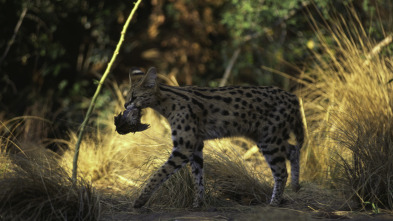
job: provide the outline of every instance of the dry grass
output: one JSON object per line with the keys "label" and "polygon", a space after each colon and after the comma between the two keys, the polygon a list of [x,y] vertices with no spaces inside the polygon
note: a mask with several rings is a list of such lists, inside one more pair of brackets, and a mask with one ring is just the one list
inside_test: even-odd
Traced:
{"label": "dry grass", "polygon": [[0,209],[0,218],[3,220],[97,220],[101,215],[99,199],[93,187],[87,182],[81,179],[77,185],[72,185],[71,179],[63,168],[58,165],[58,161],[60,156],[42,147],[42,143],[37,142],[35,137],[32,141],[30,136],[25,134],[31,132],[35,135],[40,136],[43,131],[33,130],[42,127],[41,123],[48,124],[48,121],[38,117],[32,117],[24,116],[1,122],[0,131]]}
{"label": "dry grass", "polygon": [[[310,134],[308,146],[304,157],[305,167],[304,176],[311,180],[317,180],[337,186],[343,185],[350,194],[363,202],[369,202],[392,209],[393,194],[392,190],[393,172],[392,156],[393,150],[393,83],[388,83],[392,76],[392,67],[393,61],[390,50],[383,50],[379,53],[374,53],[377,43],[371,40],[354,12],[352,20],[342,19],[327,27],[330,35],[324,35],[322,31],[317,28],[320,53],[315,53],[315,64],[310,72],[305,73],[303,77],[308,83],[299,92],[303,97]],[[335,47],[331,46],[333,41]],[[319,26],[314,23],[315,27]]]}
{"label": "dry grass", "polygon": [[[262,204],[267,203],[270,198],[271,192],[271,184],[270,180],[265,178],[263,173],[249,166],[244,160],[237,147],[233,145],[229,139],[222,141],[218,141],[208,142],[205,148],[204,166],[205,176],[205,191],[206,193],[204,205],[208,207],[243,205]],[[194,195],[194,185],[193,176],[189,167],[187,166],[175,174],[159,188],[149,201],[151,205],[161,208],[183,208],[192,207]],[[133,193],[133,197],[137,196],[141,188],[136,188]],[[160,164],[165,162],[166,158],[159,160]],[[150,171],[152,172],[157,168],[155,167]]]}
{"label": "dry grass", "polygon": [[0,217],[5,220],[97,220],[100,215],[100,207],[99,200],[92,185],[80,179],[77,185],[72,185],[71,179],[61,167],[56,167],[55,158],[30,159],[23,156],[8,156],[2,155],[2,160],[7,160],[8,164],[8,171],[2,171],[0,182]]}
{"label": "dry grass", "polygon": [[[272,175],[269,167],[267,167],[262,154],[258,153],[256,154],[260,161],[265,163],[256,166],[253,164],[247,163],[244,158],[246,151],[238,146],[237,143],[231,142],[231,139],[225,139],[208,142],[206,150],[206,178],[213,194],[217,194],[217,198],[229,199],[243,205],[261,204],[266,204],[270,199],[272,192]],[[248,142],[248,147],[249,149],[253,143]]]}
{"label": "dry grass", "polygon": [[349,197],[356,198],[361,202],[363,206],[370,206],[374,205],[380,207],[391,209],[393,208],[393,132],[392,119],[387,119],[382,114],[377,118],[367,119],[363,119],[367,113],[362,113],[361,117],[354,115],[350,116],[346,119],[340,119],[339,123],[342,123],[332,136],[334,140],[341,148],[345,148],[349,153],[350,157],[346,157],[338,154],[339,158],[336,162],[341,176],[334,177],[337,182],[345,185]]}

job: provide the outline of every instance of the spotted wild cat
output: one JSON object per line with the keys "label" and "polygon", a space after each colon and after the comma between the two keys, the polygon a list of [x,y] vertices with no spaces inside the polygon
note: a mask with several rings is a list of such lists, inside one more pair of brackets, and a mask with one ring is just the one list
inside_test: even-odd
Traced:
{"label": "spotted wild cat", "polygon": [[[169,159],[153,174],[134,205],[135,208],[140,208],[147,202],[154,191],[175,172],[190,162],[195,181],[195,197],[193,207],[200,207],[204,200],[203,161],[203,154],[204,140],[235,136],[244,136],[254,141],[266,159],[271,169],[274,179],[274,186],[270,204],[279,205],[281,201],[288,175],[286,167],[286,160],[290,160],[291,170],[291,181],[292,187],[296,192],[299,188],[299,156],[304,137],[304,132],[298,98],[294,95],[276,87],[250,86],[233,86],[214,88],[209,88],[189,86],[183,87],[170,86],[158,83],[156,69],[151,67],[146,74],[136,68],[130,75],[131,86],[125,106],[127,115],[116,117],[117,123],[129,119],[139,125],[130,125],[134,132],[147,129],[147,125],[141,125],[138,116],[127,116],[131,113],[139,113],[143,109],[148,107],[152,108],[168,119],[172,131],[173,149]],[[288,141],[291,132],[296,136],[297,144],[292,146]],[[127,130],[122,133],[130,132],[131,128]]]}

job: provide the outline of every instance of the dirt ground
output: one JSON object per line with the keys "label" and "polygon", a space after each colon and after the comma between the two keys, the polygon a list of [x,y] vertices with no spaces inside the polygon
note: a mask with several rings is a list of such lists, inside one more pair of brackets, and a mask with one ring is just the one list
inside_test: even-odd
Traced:
{"label": "dirt ground", "polygon": [[237,212],[235,208],[229,209],[227,208],[211,209],[211,211],[204,210],[200,211],[182,210],[160,211],[147,211],[121,212],[114,214],[105,214],[102,218],[102,220],[135,220],[142,221],[159,220],[168,221],[172,220],[181,221],[193,220],[212,221],[235,220],[264,220],[268,221],[273,220],[295,220],[293,221],[302,220],[342,220],[340,219],[359,221],[378,221],[393,220],[393,215],[385,213],[383,213],[376,215],[371,215],[364,213],[360,213],[344,211],[338,211],[329,213],[317,212],[310,212],[298,211],[285,208],[276,208],[255,206],[255,207],[242,208]]}
{"label": "dirt ground", "polygon": [[337,220],[341,219],[361,221],[372,220],[376,221],[383,220],[393,220],[393,213],[389,211],[380,210],[378,214],[373,214],[372,211],[362,211],[356,203],[352,202],[348,202],[337,192],[331,190],[327,190],[313,184],[303,184],[302,189],[297,193],[287,191],[284,196],[284,201],[282,207],[272,207],[264,205],[246,206],[240,205],[229,207],[208,207],[196,209],[157,209],[153,207],[147,207],[140,209],[135,209],[131,208],[131,202],[123,202],[122,206],[118,206],[114,209],[105,210],[102,216],[101,220],[107,221],[114,220],[132,220],[145,221],[156,220],[177,221],[200,220],[204,221],[239,220],[311,220]]}

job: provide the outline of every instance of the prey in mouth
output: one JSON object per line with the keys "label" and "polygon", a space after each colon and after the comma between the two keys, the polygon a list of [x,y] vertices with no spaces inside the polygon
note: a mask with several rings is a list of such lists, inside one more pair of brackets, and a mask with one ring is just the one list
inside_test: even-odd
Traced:
{"label": "prey in mouth", "polygon": [[141,123],[141,119],[142,115],[141,113],[141,109],[136,107],[133,105],[128,105],[125,111],[120,113],[116,116],[114,118],[114,123],[116,127],[116,131],[120,134],[123,135],[127,134],[131,132],[135,133],[136,132],[140,132],[145,130],[149,128],[149,124],[145,124]]}

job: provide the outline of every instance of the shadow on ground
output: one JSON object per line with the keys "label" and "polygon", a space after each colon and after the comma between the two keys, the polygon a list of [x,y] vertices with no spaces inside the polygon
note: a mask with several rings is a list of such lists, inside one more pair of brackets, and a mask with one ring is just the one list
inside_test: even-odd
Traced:
{"label": "shadow on ground", "polygon": [[359,221],[364,220],[393,220],[393,214],[388,211],[382,211],[378,214],[374,214],[367,212],[360,212],[361,208],[358,207],[355,202],[347,202],[338,192],[325,189],[317,185],[308,183],[303,185],[302,189],[297,193],[291,192],[288,187],[282,207],[274,207],[257,205],[251,206],[240,205],[228,207],[209,207],[197,209],[191,209],[161,208],[147,207],[140,209],[132,209],[130,200],[116,198],[104,197],[103,202],[109,205],[117,205],[106,208],[100,220],[110,221],[108,220],[138,220],[142,221],[159,220],[177,220],[181,221],[194,220],[201,220],[205,221],[212,220],[286,220],[340,220],[342,219]]}

